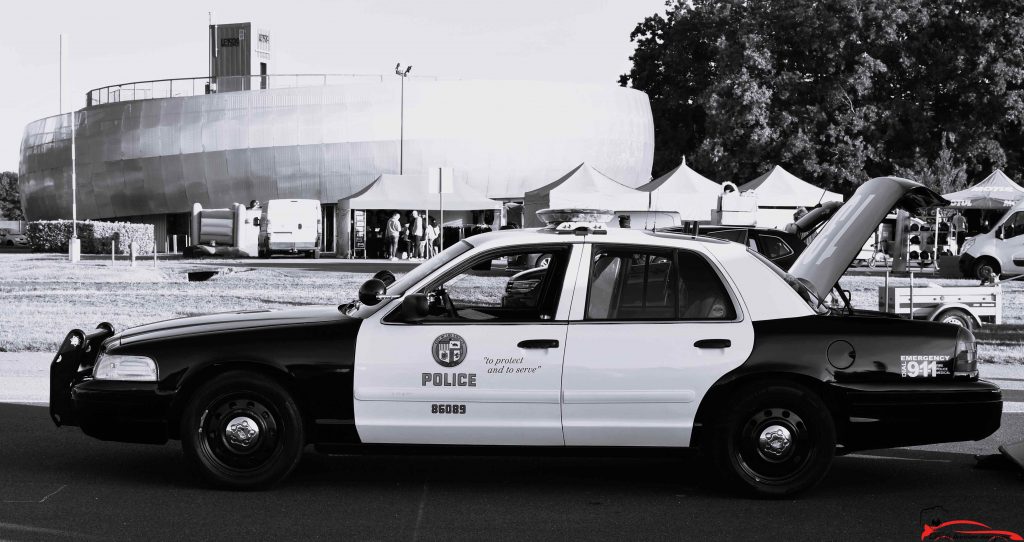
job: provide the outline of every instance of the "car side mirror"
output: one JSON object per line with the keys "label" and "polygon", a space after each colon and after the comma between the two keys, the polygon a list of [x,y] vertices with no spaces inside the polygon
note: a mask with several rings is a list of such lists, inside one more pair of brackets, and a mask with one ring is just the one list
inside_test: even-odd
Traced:
{"label": "car side mirror", "polygon": [[377,272],[372,278],[377,279],[383,282],[385,286],[389,286],[395,282],[396,278],[394,274],[390,271],[385,269]]}
{"label": "car side mirror", "polygon": [[371,278],[362,284],[359,289],[358,296],[360,302],[364,305],[371,306],[375,305],[386,298],[386,285],[382,280],[375,278]]}
{"label": "car side mirror", "polygon": [[258,217],[254,217],[252,220],[252,222],[253,226],[258,227],[260,226],[260,218]]}
{"label": "car side mirror", "polygon": [[1001,240],[1005,239],[1005,230],[1003,226],[1000,226],[1000,227],[996,229],[996,238]]}
{"label": "car side mirror", "polygon": [[425,294],[409,294],[403,298],[401,310],[404,320],[408,322],[415,322],[421,320],[429,315],[429,297]]}

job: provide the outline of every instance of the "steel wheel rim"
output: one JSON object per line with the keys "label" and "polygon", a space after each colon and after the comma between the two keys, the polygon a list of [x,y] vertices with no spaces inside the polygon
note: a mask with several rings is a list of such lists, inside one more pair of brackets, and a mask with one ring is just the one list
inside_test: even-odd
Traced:
{"label": "steel wheel rim", "polygon": [[[735,437],[737,445],[734,452],[735,460],[744,473],[757,482],[772,485],[784,485],[802,474],[808,467],[818,453],[811,441],[812,434],[807,425],[792,409],[776,407],[761,409],[749,416]],[[767,447],[765,441],[766,435],[772,433],[784,437],[789,441],[783,446],[775,438],[770,438]],[[776,448],[779,453],[772,453],[771,448]]]}
{"label": "steel wheel rim", "polygon": [[947,316],[942,319],[942,323],[953,324],[962,327],[967,327],[965,323],[962,318],[963,317],[957,316]]}
{"label": "steel wheel rim", "polygon": [[256,471],[263,467],[281,453],[279,443],[281,439],[278,413],[267,400],[254,393],[234,393],[219,397],[210,403],[211,407],[204,412],[199,426],[199,452],[222,470],[239,473]]}

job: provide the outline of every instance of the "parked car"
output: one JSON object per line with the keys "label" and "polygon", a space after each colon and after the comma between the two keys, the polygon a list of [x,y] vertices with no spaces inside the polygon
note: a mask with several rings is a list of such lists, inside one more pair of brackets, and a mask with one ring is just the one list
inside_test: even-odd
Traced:
{"label": "parked car", "polygon": [[14,232],[7,228],[0,228],[0,246],[15,247],[27,247],[29,243],[28,237],[21,233]]}
{"label": "parked car", "polygon": [[[700,235],[736,242],[747,246],[757,251],[784,270],[788,270],[791,265],[804,250],[807,245],[798,236],[788,232],[776,229],[745,226],[701,225],[697,229]],[[659,228],[659,231],[680,233],[685,231],[683,227]]]}
{"label": "parked car", "polygon": [[301,253],[308,257],[319,258],[322,226],[321,207],[319,200],[305,199],[290,200],[284,199],[269,200],[264,206],[260,222],[259,244],[258,253],[260,257],[270,257],[276,254],[296,254]]}
{"label": "parked car", "polygon": [[959,263],[960,271],[965,277],[983,280],[1002,274],[1024,274],[1024,201],[1017,204],[998,220],[990,231],[966,239],[962,247]]}
{"label": "parked car", "polygon": [[[387,450],[414,454],[425,446],[490,446],[702,449],[724,481],[746,492],[779,498],[807,490],[824,478],[835,455],[859,450],[986,438],[998,429],[1003,408],[1000,388],[978,378],[976,340],[967,328],[823,303],[873,230],[895,204],[912,210],[947,203],[937,194],[912,180],[881,178],[868,181],[821,231],[786,273],[747,246],[706,237],[604,227],[604,222],[572,220],[544,228],[491,232],[460,241],[392,283],[381,275],[363,283],[357,300],[337,306],[215,314],[153,323],[116,332],[105,322],[92,332],[69,331],[51,365],[49,413],[57,425],[79,426],[86,434],[105,440],[154,443],[180,438],[188,464],[210,484],[237,489],[264,487],[280,481],[294,469],[308,443],[323,451]],[[525,280],[502,266],[522,254],[551,254],[550,263],[534,274],[536,296],[504,304],[511,283]]]}

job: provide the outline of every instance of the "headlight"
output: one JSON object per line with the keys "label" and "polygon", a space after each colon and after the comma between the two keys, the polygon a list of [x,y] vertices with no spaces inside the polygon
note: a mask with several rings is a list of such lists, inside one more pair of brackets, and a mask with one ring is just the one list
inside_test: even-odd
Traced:
{"label": "headlight", "polygon": [[965,240],[963,244],[961,249],[961,253],[965,253],[972,248],[976,241],[976,237],[972,237]]}
{"label": "headlight", "polygon": [[127,355],[110,355],[102,352],[97,359],[93,371],[93,378],[100,380],[136,381],[158,381],[158,372],[155,362],[148,357]]}
{"label": "headlight", "polygon": [[974,335],[968,330],[964,329],[960,329],[957,336],[956,347],[954,362],[954,376],[974,378],[978,377],[977,364],[977,344]]}

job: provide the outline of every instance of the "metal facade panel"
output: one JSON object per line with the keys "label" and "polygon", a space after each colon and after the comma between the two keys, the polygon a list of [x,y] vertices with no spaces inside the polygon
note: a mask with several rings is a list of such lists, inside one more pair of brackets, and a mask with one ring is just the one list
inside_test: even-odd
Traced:
{"label": "metal facade panel", "polygon": [[167,212],[184,212],[190,210],[192,201],[187,195],[182,154],[171,154],[155,158],[160,161],[158,166],[165,193]]}
{"label": "metal facade panel", "polygon": [[[287,197],[318,198],[328,203],[352,194],[384,173],[399,173],[400,81],[398,77],[333,79],[326,85],[123,102],[90,107],[79,112],[78,157],[82,217],[103,217],[184,212],[196,201],[206,206]],[[409,78],[405,87],[404,172],[413,173],[440,166],[454,167],[455,177],[492,197],[521,197],[528,190],[547,184],[584,161],[621,183],[634,187],[649,181],[653,159],[653,122],[648,98],[639,91],[610,86],[504,81],[433,81]],[[70,114],[35,121],[26,127],[22,142],[21,183],[26,212],[30,219],[69,217],[70,202]]]}

